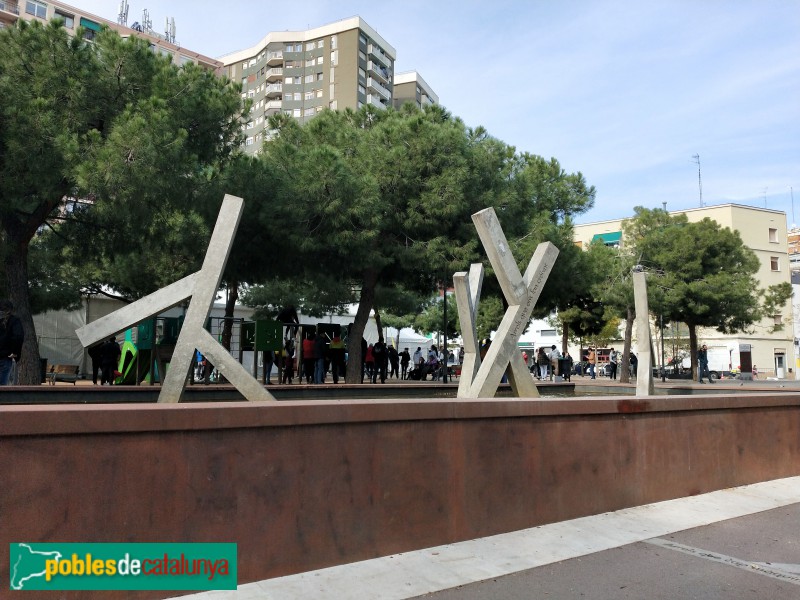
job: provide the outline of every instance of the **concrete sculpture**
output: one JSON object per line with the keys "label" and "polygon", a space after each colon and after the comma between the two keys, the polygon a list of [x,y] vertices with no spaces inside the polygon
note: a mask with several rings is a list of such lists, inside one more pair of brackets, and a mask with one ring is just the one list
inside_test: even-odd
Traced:
{"label": "concrete sculpture", "polygon": [[652,371],[652,344],[650,328],[646,281],[646,274],[642,271],[634,271],[633,276],[635,309],[636,313],[637,343],[637,354],[638,362],[636,396],[649,396],[654,394],[654,383]]}
{"label": "concrete sculpture", "polygon": [[276,400],[203,327],[215,298],[243,210],[244,202],[242,198],[226,195],[211,237],[201,270],[81,328],[76,331],[80,341],[86,347],[139,323],[181,303],[187,298],[191,299],[159,396],[159,403],[175,403],[181,400],[195,349],[206,355],[223,376],[237,388],[247,400]]}
{"label": "concrete sculpture", "polygon": [[464,344],[464,361],[457,396],[461,398],[493,398],[504,374],[507,370],[513,393],[518,397],[539,397],[538,391],[518,348],[518,341],[530,321],[532,312],[560,251],[550,242],[539,244],[523,276],[520,272],[494,210],[489,208],[471,216],[490,262],[495,272],[503,294],[509,306],[484,359],[480,357],[475,323],[483,277],[483,267],[479,264],[472,265],[469,273],[459,272],[454,275],[454,285]]}

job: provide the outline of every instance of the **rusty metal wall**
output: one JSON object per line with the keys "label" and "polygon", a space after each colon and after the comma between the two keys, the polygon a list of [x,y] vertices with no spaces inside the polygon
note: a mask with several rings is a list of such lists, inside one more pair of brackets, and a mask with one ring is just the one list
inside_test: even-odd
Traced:
{"label": "rusty metal wall", "polygon": [[[249,404],[0,406],[0,581],[8,581],[8,544],[16,542],[237,542],[240,583],[493,534],[586,515],[765,480],[800,475],[800,394],[728,397],[652,398],[642,402],[628,398],[557,400],[284,402],[270,406]],[[98,598],[158,598],[169,593],[101,593]],[[54,598],[88,598],[92,594],[63,592]]]}

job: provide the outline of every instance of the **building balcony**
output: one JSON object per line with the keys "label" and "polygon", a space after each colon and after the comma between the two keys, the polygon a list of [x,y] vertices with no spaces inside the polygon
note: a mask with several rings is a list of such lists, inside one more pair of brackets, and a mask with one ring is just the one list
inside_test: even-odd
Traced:
{"label": "building balcony", "polygon": [[367,88],[374,91],[379,95],[385,100],[387,101],[391,100],[391,92],[387,88],[382,85],[373,77],[369,77],[367,81]]}
{"label": "building balcony", "polygon": [[373,44],[369,44],[368,49],[368,54],[373,57],[384,66],[388,68],[391,64],[391,61],[387,55],[377,46]]}
{"label": "building balcony", "polygon": [[390,78],[388,69],[379,63],[375,61],[368,61],[368,70],[371,75],[377,80],[384,85],[390,84]]}
{"label": "building balcony", "polygon": [[5,12],[10,13],[15,15],[19,15],[19,7],[17,2],[13,2],[6,0],[0,0],[0,12]]}
{"label": "building balcony", "polygon": [[372,105],[380,109],[386,109],[387,107],[381,100],[379,96],[368,94],[367,97],[367,103]]}
{"label": "building balcony", "polygon": [[17,2],[12,2],[5,0],[0,0],[0,24],[9,25],[17,21],[19,14],[19,7]]}
{"label": "building balcony", "polygon": [[282,95],[282,83],[274,83],[266,86],[266,98],[274,98]]}
{"label": "building balcony", "polygon": [[282,99],[269,100],[271,101],[266,102],[264,110],[264,116],[268,117],[281,112],[282,108]]}
{"label": "building balcony", "polygon": [[266,56],[267,64],[270,66],[283,65],[283,51],[274,51],[272,52],[268,52]]}
{"label": "building balcony", "polygon": [[265,74],[267,82],[276,81],[274,80],[282,79],[283,73],[283,68],[279,67],[275,68],[271,68],[267,70]]}

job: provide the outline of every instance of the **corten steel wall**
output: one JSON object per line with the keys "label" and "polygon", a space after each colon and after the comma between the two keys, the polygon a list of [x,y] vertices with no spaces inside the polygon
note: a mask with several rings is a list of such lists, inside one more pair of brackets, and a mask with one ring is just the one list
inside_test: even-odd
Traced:
{"label": "corten steel wall", "polygon": [[[0,406],[0,582],[7,591],[9,542],[237,542],[240,583],[528,527],[591,514],[765,480],[800,475],[800,394],[761,395],[553,400],[308,401],[261,405],[233,403],[158,405]],[[101,593],[97,598],[162,598],[170,593]],[[48,597],[85,598],[89,593],[58,593]]]}

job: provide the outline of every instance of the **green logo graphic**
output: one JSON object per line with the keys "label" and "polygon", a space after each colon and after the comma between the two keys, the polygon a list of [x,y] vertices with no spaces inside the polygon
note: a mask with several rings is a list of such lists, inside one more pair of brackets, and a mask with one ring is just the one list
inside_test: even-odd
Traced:
{"label": "green logo graphic", "polygon": [[232,543],[161,543],[124,544],[120,543],[11,543],[10,548],[10,590],[234,590],[237,586],[237,545]]}

